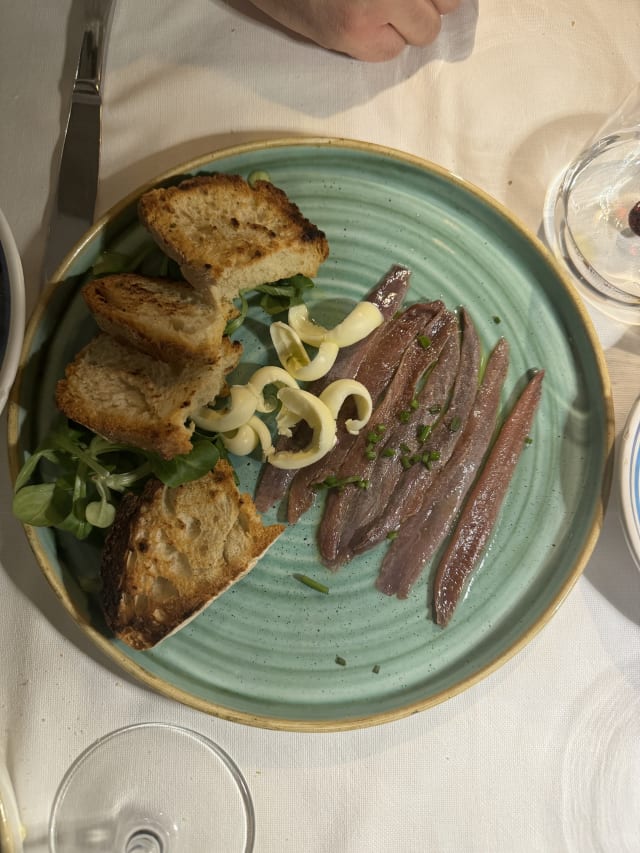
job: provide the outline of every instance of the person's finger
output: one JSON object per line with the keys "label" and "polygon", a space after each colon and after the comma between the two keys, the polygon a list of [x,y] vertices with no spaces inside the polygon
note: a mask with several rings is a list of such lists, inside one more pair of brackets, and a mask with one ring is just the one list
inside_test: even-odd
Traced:
{"label": "person's finger", "polygon": [[418,46],[425,46],[434,41],[441,29],[441,14],[430,0],[414,0],[413,3],[398,4],[389,22],[407,44]]}
{"label": "person's finger", "polygon": [[445,15],[450,13],[456,10],[460,4],[460,0],[430,0],[436,8],[441,15]]}
{"label": "person's finger", "polygon": [[394,58],[400,54],[407,45],[406,39],[390,24],[385,24],[368,31],[366,37],[360,38],[347,38],[339,41],[341,42],[330,46],[359,60],[371,62],[383,62]]}

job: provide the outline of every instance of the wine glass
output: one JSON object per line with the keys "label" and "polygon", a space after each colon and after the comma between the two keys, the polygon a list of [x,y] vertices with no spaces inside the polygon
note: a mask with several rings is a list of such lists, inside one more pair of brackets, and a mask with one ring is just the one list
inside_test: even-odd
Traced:
{"label": "wine glass", "polygon": [[640,84],[638,84],[598,131],[572,163],[552,182],[546,197],[543,225],[547,241],[557,257],[567,266],[581,293],[587,301],[609,316],[626,323],[640,324]]}
{"label": "wine glass", "polygon": [[24,828],[22,824],[13,786],[7,767],[4,762],[0,759],[0,852],[5,853],[23,853],[23,846]]}
{"label": "wine glass", "polygon": [[50,853],[218,853],[252,853],[255,834],[255,821],[251,796],[242,773],[225,751],[206,737],[176,725],[160,723],[143,723],[125,727],[108,734],[87,748],[70,767],[59,786],[52,808],[49,829]]}

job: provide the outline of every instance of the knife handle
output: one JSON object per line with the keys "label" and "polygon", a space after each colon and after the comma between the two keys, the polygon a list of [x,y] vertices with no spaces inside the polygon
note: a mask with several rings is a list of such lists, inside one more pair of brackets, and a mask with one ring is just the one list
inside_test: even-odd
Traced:
{"label": "knife handle", "polygon": [[73,94],[83,96],[100,96],[105,54],[111,26],[115,4],[115,0],[85,0],[85,21],[81,49],[77,68],[74,80]]}

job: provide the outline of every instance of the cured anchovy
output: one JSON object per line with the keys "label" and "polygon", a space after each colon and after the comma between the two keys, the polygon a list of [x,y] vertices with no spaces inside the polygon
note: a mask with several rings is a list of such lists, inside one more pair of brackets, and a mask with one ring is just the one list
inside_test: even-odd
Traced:
{"label": "cured anchovy", "polygon": [[434,610],[437,624],[444,626],[448,623],[459,600],[467,580],[478,564],[493,530],[506,493],[530,431],[541,396],[544,371],[540,369],[529,381],[502,427],[480,475],[467,500],[457,523],[453,536],[437,569],[434,587]]}
{"label": "cured anchovy", "polygon": [[[335,474],[339,480],[356,477],[366,481],[369,471],[374,463],[367,458],[366,451],[370,432],[393,421],[402,412],[409,411],[418,381],[437,361],[452,327],[456,322],[455,315],[446,310],[438,314],[420,329],[420,335],[404,340],[404,349],[400,363],[371,417],[368,427],[355,437],[352,447]],[[351,530],[351,509],[357,504],[359,488],[352,485],[340,490],[333,489],[328,493],[318,533],[319,551],[324,562],[329,568],[336,569],[350,558],[347,545]],[[431,346],[424,348],[419,339],[426,335],[431,341]]]}
{"label": "cured anchovy", "polygon": [[[373,289],[364,298],[378,307],[382,314],[384,321],[388,321],[400,308],[406,296],[410,282],[410,270],[400,265],[394,265]],[[278,502],[283,499],[296,473],[295,469],[280,469],[266,463],[262,469],[255,493],[254,501],[258,511],[265,512]],[[308,390],[317,395],[334,379],[354,376],[367,350],[368,339],[366,338],[351,346],[342,348],[331,370],[325,377],[313,383]],[[292,437],[280,436],[276,443],[276,450],[293,450],[298,449],[307,443],[309,432],[302,423],[301,427],[302,437],[296,429]]]}
{"label": "cured anchovy", "polygon": [[[262,467],[256,488],[254,502],[258,512],[267,512],[270,508],[283,499],[296,472],[295,469],[284,469],[278,468],[266,462]],[[306,443],[301,437],[302,431],[310,436],[310,430],[306,430],[306,424],[302,423],[300,431],[295,429],[292,436],[279,436],[275,445],[277,451],[285,450],[290,451],[299,450]]]}
{"label": "cured anchovy", "polygon": [[366,295],[365,300],[377,306],[383,316],[383,323],[368,336],[352,345],[341,349],[330,371],[323,377],[310,384],[307,390],[317,395],[334,380],[346,377],[350,378],[356,375],[370,347],[370,341],[375,339],[387,322],[393,318],[404,302],[410,281],[410,273],[408,269],[402,266],[394,265],[377,286]]}
{"label": "cured anchovy", "polygon": [[[397,530],[405,519],[417,512],[426,492],[431,486],[439,471],[448,461],[468,421],[478,387],[478,374],[480,362],[480,343],[475,325],[466,309],[462,308],[460,312],[460,323],[462,331],[462,341],[457,373],[450,402],[445,415],[440,418],[422,448],[423,456],[430,461],[425,464],[413,465],[395,479],[384,473],[379,464],[371,478],[372,484],[371,493],[380,493],[376,514],[372,514],[368,522],[356,527],[350,546],[354,554],[363,552],[381,542],[393,531]],[[381,454],[380,463],[386,461]]]}
{"label": "cured anchovy", "polygon": [[[411,306],[398,317],[390,320],[369,336],[369,345],[366,349],[361,364],[354,377],[368,389],[372,399],[374,408],[394,375],[409,341],[413,340],[425,329],[425,324],[445,311],[444,305],[440,300],[430,303],[419,303]],[[343,461],[347,456],[358,438],[345,431],[344,420],[352,415],[347,411],[342,414],[337,427],[337,441],[332,451],[312,465],[297,471],[290,488],[288,506],[288,521],[293,524],[313,504],[316,493],[313,486],[338,472]]]}
{"label": "cured anchovy", "polygon": [[406,297],[410,282],[410,270],[402,265],[393,265],[379,283],[369,293],[365,298],[377,306],[385,319],[390,319],[400,308]]}
{"label": "cured anchovy", "polygon": [[411,402],[413,409],[405,411],[402,419],[392,417],[381,435],[368,429],[369,454],[373,457],[366,476],[370,486],[365,492],[360,492],[350,507],[348,528],[344,532],[350,537],[340,546],[340,551],[345,560],[377,544],[367,534],[368,527],[383,513],[400,480],[418,468],[427,472],[435,462],[430,454],[427,439],[435,424],[448,418],[447,408],[452,389],[457,376],[460,357],[460,344],[459,325],[456,315],[450,312],[448,325],[444,331],[444,345],[436,363],[431,370],[423,386]]}
{"label": "cured anchovy", "polygon": [[489,358],[481,385],[476,394],[473,409],[463,432],[448,463],[441,470],[432,487],[425,496],[420,509],[403,523],[385,555],[375,586],[386,594],[406,598],[421,573],[426,561],[431,558],[449,532],[461,505],[480,467],[491,440],[499,407],[500,395],[507,374],[509,359],[509,348],[506,339],[500,339]]}

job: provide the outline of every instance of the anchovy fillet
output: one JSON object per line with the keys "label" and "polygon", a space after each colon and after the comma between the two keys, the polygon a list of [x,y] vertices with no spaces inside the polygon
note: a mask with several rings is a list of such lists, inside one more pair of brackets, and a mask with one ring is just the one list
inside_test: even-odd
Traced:
{"label": "anchovy fillet", "polygon": [[420,509],[403,523],[385,555],[375,586],[386,594],[406,598],[426,563],[433,555],[448,534],[461,505],[479,469],[492,437],[498,412],[501,392],[507,374],[509,359],[509,348],[506,339],[500,339],[489,358],[481,385],[476,394],[474,405],[466,426],[449,461],[441,470],[432,487],[426,494]]}
{"label": "anchovy fillet", "polygon": [[396,478],[376,473],[371,477],[375,485],[371,492],[381,490],[376,514],[372,514],[367,523],[356,526],[350,545],[354,553],[361,553],[383,541],[392,531],[396,531],[405,520],[418,511],[424,496],[442,467],[448,462],[469,418],[478,387],[478,374],[480,362],[480,344],[476,328],[468,312],[462,307],[460,314],[462,340],[456,378],[447,411],[438,421],[422,449],[423,454],[431,460],[428,464],[413,465]]}
{"label": "anchovy fillet", "polygon": [[[335,473],[339,480],[356,476],[365,480],[373,463],[366,456],[369,431],[390,423],[404,411],[409,411],[418,381],[436,363],[456,318],[451,312],[444,310],[428,321],[410,338],[404,338],[402,357],[390,382],[384,384],[385,389],[371,417],[368,427],[355,437],[349,452]],[[347,546],[351,531],[351,508],[357,504],[359,488],[352,485],[340,490],[333,489],[328,493],[318,533],[318,543],[321,556],[327,566],[334,569],[351,558]],[[432,341],[431,346],[425,348],[418,339],[425,335]]]}
{"label": "anchovy fillet", "polygon": [[420,471],[428,472],[435,461],[432,457],[428,435],[435,425],[449,419],[448,412],[449,399],[457,376],[460,357],[460,340],[459,327],[456,315],[450,312],[443,348],[436,363],[431,370],[423,386],[416,395],[413,410],[406,412],[403,419],[391,418],[382,437],[371,446],[371,454],[375,453],[375,459],[371,462],[367,476],[371,488],[359,493],[350,510],[349,523],[348,558],[372,547],[387,534],[375,540],[368,534],[368,528],[379,518],[385,518],[387,505],[398,486],[414,472]]}
{"label": "anchovy fillet", "polygon": [[443,627],[448,623],[460,598],[467,580],[478,564],[493,530],[504,499],[531,428],[536,410],[540,401],[544,371],[540,370],[531,378],[503,425],[489,455],[481,473],[466,502],[456,526],[453,536],[437,569],[434,587],[434,605],[436,622]]}

